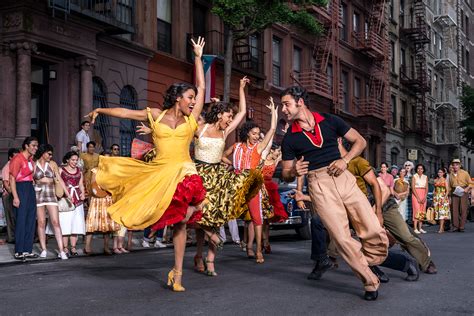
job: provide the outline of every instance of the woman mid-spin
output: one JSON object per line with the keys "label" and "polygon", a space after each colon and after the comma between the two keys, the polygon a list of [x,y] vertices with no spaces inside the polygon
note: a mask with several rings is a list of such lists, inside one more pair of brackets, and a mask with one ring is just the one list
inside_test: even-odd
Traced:
{"label": "woman mid-spin", "polygon": [[[246,110],[245,87],[250,81],[245,77],[240,80],[239,97],[239,111],[234,118],[232,107],[229,103],[219,101],[213,104],[210,110],[206,115],[204,122],[197,132],[197,138],[194,145],[196,167],[202,179],[207,192],[206,197],[207,202],[203,207],[202,211],[203,215],[196,229],[197,249],[194,259],[195,271],[204,273],[209,276],[216,276],[214,261],[217,249],[222,247],[223,241],[218,241],[218,229],[227,222],[240,216],[247,208],[247,204],[258,192],[263,183],[263,178],[259,172],[249,171],[239,173],[228,171],[225,165],[220,162],[225,148],[225,141],[228,135],[234,131],[245,117]],[[205,266],[202,258],[204,239],[206,233],[210,241]]]}
{"label": "woman mid-spin", "polygon": [[116,157],[100,157],[96,180],[99,186],[112,194],[114,204],[106,209],[113,220],[131,229],[140,230],[150,226],[157,230],[167,225],[174,225],[173,234],[175,261],[174,267],[168,274],[168,284],[173,291],[181,292],[186,290],[182,285],[182,272],[183,260],[186,243],[186,224],[200,219],[199,206],[205,198],[205,190],[189,153],[190,144],[198,127],[197,121],[203,108],[205,91],[205,83],[203,65],[201,59],[205,42],[200,36],[196,42],[192,41],[195,58],[195,68],[198,87],[185,83],[177,83],[170,86],[166,93],[162,110],[155,108],[149,108],[142,110],[130,110],[123,108],[98,108],[89,114],[93,123],[99,114],[139,121],[148,121],[152,130],[152,136],[157,156],[149,163],[130,158]]}

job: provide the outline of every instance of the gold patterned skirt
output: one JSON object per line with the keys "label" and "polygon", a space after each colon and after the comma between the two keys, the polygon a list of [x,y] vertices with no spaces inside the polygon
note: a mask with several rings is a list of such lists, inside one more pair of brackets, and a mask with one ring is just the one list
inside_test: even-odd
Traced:
{"label": "gold patterned skirt", "polygon": [[95,197],[91,197],[86,222],[86,233],[101,232],[106,233],[116,231],[120,229],[120,225],[113,221],[110,217],[107,212],[107,208],[113,203],[111,195],[107,195],[106,197],[102,198]]}
{"label": "gold patterned skirt", "polygon": [[222,164],[209,164],[201,162],[196,162],[196,168],[202,180],[207,193],[205,202],[202,211],[203,212],[202,219],[197,222],[201,225],[209,227],[219,227],[228,222],[229,220],[238,218],[248,210],[248,203],[252,197],[256,195],[263,186],[263,178],[262,173],[258,170],[250,170],[239,173],[232,171],[228,171]]}

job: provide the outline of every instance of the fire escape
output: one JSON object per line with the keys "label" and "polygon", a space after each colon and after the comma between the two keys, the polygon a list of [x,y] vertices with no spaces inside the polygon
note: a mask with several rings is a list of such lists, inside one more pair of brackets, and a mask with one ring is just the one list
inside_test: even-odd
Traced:
{"label": "fire escape", "polygon": [[[324,32],[315,42],[313,50],[313,56],[311,68],[303,70],[296,76],[294,76],[295,80],[309,92],[331,100],[334,106],[336,112],[340,106],[339,72],[338,51],[340,14],[339,13],[339,0],[334,0],[329,2],[328,8],[313,6],[311,8],[317,19],[324,27]],[[327,67],[331,62],[331,68]]]}
{"label": "fire escape", "polygon": [[438,145],[452,145],[459,142],[457,123],[458,99],[457,101],[456,90],[457,55],[455,51],[457,26],[456,19],[456,12],[452,5],[446,2],[439,8],[434,17],[434,25],[438,27],[441,31],[442,37],[437,43],[438,47],[435,47],[435,69],[443,75],[445,85],[441,85],[437,90],[439,94],[436,96],[435,110],[437,117],[437,122],[442,123],[434,130],[434,142]]}
{"label": "fire escape", "polygon": [[370,10],[367,14],[367,19],[368,23],[364,29],[354,34],[355,40],[355,48],[369,57],[372,61],[372,66],[370,71],[369,88],[369,94],[363,98],[356,101],[359,116],[373,116],[382,119],[388,123],[391,119],[389,103],[389,42],[388,31],[386,23],[387,19],[387,13],[385,7],[385,1],[377,0],[373,0],[370,6]]}
{"label": "fire escape", "polygon": [[426,20],[426,9],[423,0],[414,0],[412,8],[409,14],[400,16],[400,33],[401,37],[411,44],[414,55],[414,63],[409,70],[404,64],[400,71],[400,82],[406,86],[415,96],[415,111],[410,131],[421,135],[423,139],[430,136],[430,130],[428,120],[428,111],[426,99],[426,94],[430,89],[430,85],[428,81],[426,54],[426,45],[431,42],[428,27]]}

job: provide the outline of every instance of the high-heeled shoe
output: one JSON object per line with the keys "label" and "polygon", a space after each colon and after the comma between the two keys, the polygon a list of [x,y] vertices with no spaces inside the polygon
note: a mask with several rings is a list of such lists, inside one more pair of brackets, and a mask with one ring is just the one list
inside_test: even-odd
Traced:
{"label": "high-heeled shoe", "polygon": [[175,292],[184,292],[185,290],[181,283],[178,283],[174,281],[175,276],[182,276],[182,271],[179,271],[175,269],[172,269],[168,274],[168,280],[167,285]]}
{"label": "high-heeled shoe", "polygon": [[256,255],[256,263],[261,264],[265,263],[264,262],[263,254],[261,252],[257,252]]}
{"label": "high-heeled shoe", "polygon": [[[217,251],[222,251],[224,246],[224,241],[219,234],[215,233],[214,233],[208,238],[209,240],[209,242],[213,244]],[[211,238],[214,236],[216,236],[218,238],[219,242],[217,242]]]}
{"label": "high-heeled shoe", "polygon": [[206,269],[205,274],[208,276],[214,276],[212,277],[219,275],[214,271],[216,270],[208,270],[207,265],[207,264],[211,263],[214,264],[214,261],[210,261],[206,259],[205,264],[206,262]]}
{"label": "high-heeled shoe", "polygon": [[266,244],[268,245],[264,245],[264,253],[267,254],[271,254],[272,252],[270,244]]}
{"label": "high-heeled shoe", "polygon": [[205,264],[202,258],[202,256],[196,255],[194,257],[194,270],[199,273],[204,273],[206,270]]}
{"label": "high-heeled shoe", "polygon": [[254,249],[252,249],[248,247],[247,246],[247,250],[246,250],[248,258],[251,259],[255,259],[255,254],[253,250]]}

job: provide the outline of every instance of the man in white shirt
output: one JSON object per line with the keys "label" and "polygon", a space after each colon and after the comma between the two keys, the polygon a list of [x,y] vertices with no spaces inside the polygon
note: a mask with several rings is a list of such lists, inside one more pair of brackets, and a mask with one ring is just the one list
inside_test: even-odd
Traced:
{"label": "man in white shirt", "polygon": [[81,130],[77,133],[75,138],[77,146],[78,146],[82,153],[87,151],[87,143],[90,142],[90,138],[88,134],[88,132],[90,128],[90,122],[88,121],[83,121],[81,124]]}

